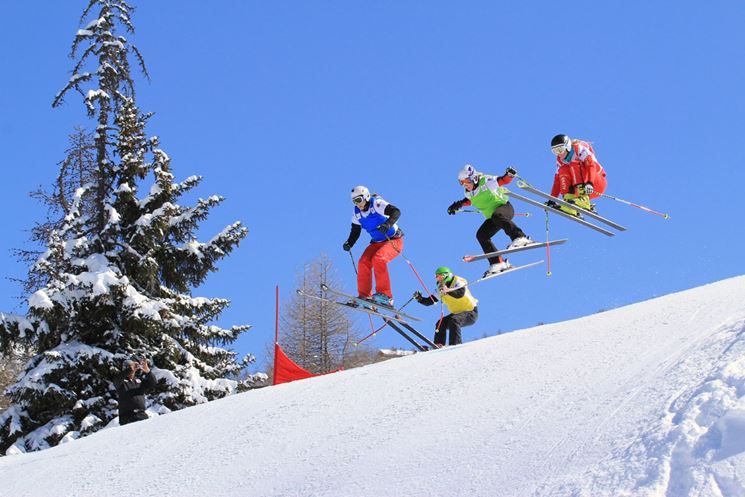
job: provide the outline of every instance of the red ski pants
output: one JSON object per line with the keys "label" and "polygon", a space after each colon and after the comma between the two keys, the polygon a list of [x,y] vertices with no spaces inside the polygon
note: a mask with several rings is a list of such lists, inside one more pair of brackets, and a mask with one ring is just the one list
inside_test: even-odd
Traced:
{"label": "red ski pants", "polygon": [[393,298],[387,264],[387,263],[399,255],[403,248],[403,237],[398,238],[377,243],[371,243],[364,251],[359,260],[358,275],[357,274],[358,295],[362,297],[369,297],[372,293],[372,278],[374,272],[375,280],[375,291],[381,293]]}

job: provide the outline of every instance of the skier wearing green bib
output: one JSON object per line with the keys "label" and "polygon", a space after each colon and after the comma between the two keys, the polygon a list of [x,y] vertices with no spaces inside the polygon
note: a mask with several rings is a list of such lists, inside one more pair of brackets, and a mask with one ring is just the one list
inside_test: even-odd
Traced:
{"label": "skier wearing green bib", "polygon": [[[509,200],[507,190],[502,186],[510,183],[517,173],[511,166],[507,168],[504,175],[498,177],[484,174],[475,170],[470,164],[466,164],[458,174],[458,181],[464,188],[465,198],[457,201],[449,206],[447,211],[451,216],[464,206],[472,205],[482,213],[486,219],[477,231],[476,237],[484,253],[498,251],[491,239],[498,231],[503,230],[509,237],[512,243],[506,248],[518,248],[534,242],[512,221],[514,214],[514,209]],[[491,267],[484,273],[484,277],[498,273],[510,268],[511,264],[500,256],[488,258]]]}
{"label": "skier wearing green bib", "polygon": [[[435,273],[438,291],[441,300],[447,307],[450,313],[438,321],[434,338],[434,343],[439,346],[445,345],[446,334],[449,330],[449,345],[456,345],[462,343],[461,328],[475,323],[478,317],[478,300],[473,297],[467,285],[468,283],[464,278],[454,275],[449,267],[438,267]],[[438,298],[433,295],[425,297],[418,291],[414,293],[414,297],[421,305],[430,306],[437,302]]]}

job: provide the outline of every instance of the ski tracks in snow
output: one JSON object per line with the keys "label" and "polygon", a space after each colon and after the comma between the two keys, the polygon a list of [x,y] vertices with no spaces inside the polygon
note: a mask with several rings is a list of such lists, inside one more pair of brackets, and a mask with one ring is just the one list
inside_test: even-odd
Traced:
{"label": "ski tracks in snow", "polygon": [[[689,378],[689,383],[680,385],[676,394],[668,398],[665,415],[648,426],[643,426],[630,442],[601,461],[584,476],[590,483],[580,487],[569,485],[556,495],[588,496],[617,495],[660,497],[745,497],[745,318],[725,322],[714,330],[706,330],[695,337],[683,350],[671,355],[643,380],[663,378],[675,383],[679,378]],[[613,410],[613,415],[619,412],[644,390],[644,381]],[[594,439],[602,436],[602,430],[612,420],[610,416],[596,427]],[[696,368],[702,371],[697,375],[691,375]],[[614,494],[606,493],[609,488],[616,489]]]}

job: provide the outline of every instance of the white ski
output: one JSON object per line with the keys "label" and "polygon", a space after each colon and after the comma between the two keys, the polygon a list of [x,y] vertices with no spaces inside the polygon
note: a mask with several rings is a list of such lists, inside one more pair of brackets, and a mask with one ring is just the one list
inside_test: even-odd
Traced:
{"label": "white ski", "polygon": [[472,262],[511,253],[542,247],[560,245],[566,243],[569,239],[560,239],[547,242],[535,242],[521,247],[510,249],[504,249],[489,253],[476,255],[467,255],[463,256],[463,262]]}

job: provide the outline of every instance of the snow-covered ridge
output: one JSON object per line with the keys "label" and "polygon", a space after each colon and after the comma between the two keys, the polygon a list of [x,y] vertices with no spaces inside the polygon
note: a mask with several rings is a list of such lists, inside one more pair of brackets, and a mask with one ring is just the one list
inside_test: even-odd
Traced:
{"label": "snow-covered ridge", "polygon": [[0,496],[198,495],[283,496],[670,496],[745,496],[745,277],[740,277],[579,319],[519,331],[453,347],[238,395],[125,427],[104,430],[89,437],[41,452],[0,458]]}

